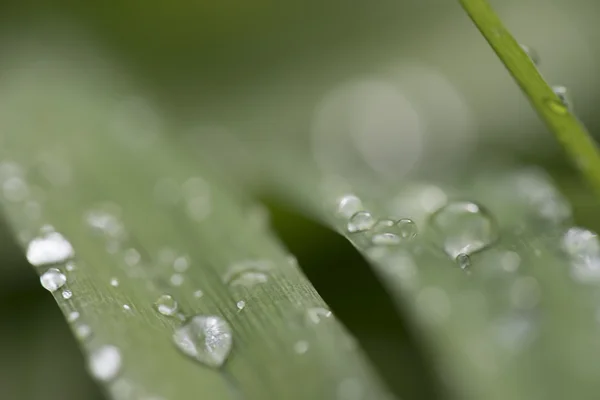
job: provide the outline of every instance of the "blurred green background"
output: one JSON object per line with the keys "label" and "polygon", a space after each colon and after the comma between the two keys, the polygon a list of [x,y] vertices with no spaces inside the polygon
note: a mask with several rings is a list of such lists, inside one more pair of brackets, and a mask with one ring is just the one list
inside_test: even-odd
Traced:
{"label": "blurred green background", "polygon": [[[197,136],[215,126],[255,144],[277,141],[309,145],[315,107],[326,93],[345,82],[364,77],[393,77],[424,122],[419,169],[423,175],[442,177],[448,169],[468,174],[493,163],[541,165],[548,170],[573,204],[577,223],[600,230],[600,207],[566,162],[563,154],[455,0],[382,0],[374,2],[339,0],[274,1],[270,0],[175,1],[169,2],[124,0],[120,2],[9,0],[0,5],[0,92],[7,88],[35,93],[35,82],[15,72],[31,69],[30,74],[66,64],[78,72],[78,79],[108,79],[118,88],[122,81],[136,88],[152,101],[174,128],[167,132],[175,137],[193,130]],[[40,288],[35,273],[28,267],[5,224],[1,228],[2,248],[0,371],[0,399],[99,399],[99,391],[86,375],[81,355],[50,295]],[[417,362],[414,333],[395,318],[389,301],[359,255],[342,239],[267,198],[272,210],[274,227],[299,259],[308,276],[341,319],[361,340],[373,359],[390,380],[396,374],[409,374],[412,387],[402,389],[409,399],[435,395],[420,387],[426,379],[427,366],[414,368]],[[600,3],[593,0],[497,0],[491,2],[519,40],[539,52],[542,73],[553,84],[565,85],[570,90],[576,113],[596,136],[600,135],[600,114],[596,112],[600,99],[600,27],[597,23]],[[349,264],[346,285],[336,285],[332,277]],[[353,294],[359,287],[363,294],[358,302]],[[224,149],[216,158],[228,158]]]}

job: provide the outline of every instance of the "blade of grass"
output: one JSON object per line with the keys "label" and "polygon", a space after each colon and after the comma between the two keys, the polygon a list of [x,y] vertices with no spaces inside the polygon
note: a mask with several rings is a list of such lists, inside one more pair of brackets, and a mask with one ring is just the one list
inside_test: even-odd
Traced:
{"label": "blade of grass", "polygon": [[[0,82],[0,129],[4,133],[0,150],[3,211],[25,250],[44,224],[50,224],[68,240],[76,253],[73,263],[55,265],[67,276],[66,286],[52,293],[88,356],[106,344],[118,347],[123,361],[117,377],[100,381],[112,398],[211,399],[282,399],[333,398],[350,388],[370,399],[388,399],[388,394],[366,358],[345,329],[325,310],[326,305],[273,235],[249,216],[253,204],[235,197],[195,160],[187,158],[162,137],[161,120],[139,100],[123,104],[111,88],[112,79],[85,74],[89,69],[50,63],[20,66]],[[183,325],[180,318],[160,315],[153,303],[167,292],[178,302],[182,319],[198,315],[218,315],[231,325],[234,345],[230,356],[222,368],[209,368],[181,354],[173,343],[172,334]],[[225,284],[224,279],[234,265],[254,262],[267,269],[254,286]],[[165,252],[189,258],[189,269],[177,272],[172,259],[165,260]],[[35,268],[42,275],[48,266]],[[100,366],[110,368],[110,361]]]}
{"label": "blade of grass", "polygon": [[487,41],[528,99],[538,114],[551,131],[594,190],[600,195],[600,154],[596,145],[584,126],[561,100],[542,76],[533,62],[520,45],[510,33],[486,0],[458,0],[475,25]]}
{"label": "blade of grass", "polygon": [[[454,397],[462,399],[492,399],[521,398],[536,399],[561,398],[575,392],[579,396],[592,396],[599,386],[592,376],[600,372],[593,360],[600,355],[600,346],[592,339],[597,335],[595,289],[575,282],[569,274],[568,262],[560,251],[562,236],[568,227],[568,219],[559,223],[539,222],[534,216],[542,206],[518,198],[515,187],[505,186],[506,174],[477,176],[445,193],[449,198],[474,199],[490,209],[499,225],[499,241],[486,251],[472,255],[470,273],[466,273],[430,240],[427,222],[428,212],[419,197],[412,198],[411,188],[439,188],[427,182],[408,183],[377,194],[371,193],[372,184],[340,182],[340,190],[335,191],[336,181],[329,181],[305,159],[296,159],[280,150],[271,149],[256,157],[270,163],[263,171],[264,180],[270,182],[266,189],[316,220],[324,223],[347,238],[367,258],[394,300],[400,312],[406,312],[417,327],[431,355],[434,366]],[[375,218],[416,218],[420,234],[414,239],[393,247],[373,246],[360,235],[348,234],[346,217],[341,218],[336,212],[339,195],[355,193]],[[406,208],[399,215],[393,204],[397,199],[410,201],[418,209]],[[563,207],[559,202],[547,206]],[[548,201],[560,201],[552,196]],[[507,260],[514,262],[505,268]]]}

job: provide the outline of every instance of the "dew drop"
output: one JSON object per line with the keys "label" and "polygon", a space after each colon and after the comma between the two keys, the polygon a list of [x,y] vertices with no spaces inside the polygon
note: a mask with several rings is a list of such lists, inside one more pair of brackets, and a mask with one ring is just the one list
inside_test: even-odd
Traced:
{"label": "dew drop", "polygon": [[564,115],[568,114],[568,109],[564,104],[562,101],[554,99],[555,98],[548,98],[545,102],[547,107],[555,114],[560,115]]}
{"label": "dew drop", "polygon": [[79,312],[75,311],[73,311],[69,313],[67,317],[68,322],[72,322],[76,321],[79,317],[80,316]]}
{"label": "dew drop", "polygon": [[194,290],[193,296],[196,298],[200,298],[204,295],[203,294],[202,290],[196,290],[195,292]]}
{"label": "dew drop", "polygon": [[339,215],[345,218],[349,219],[358,212],[363,210],[363,205],[361,200],[356,196],[352,194],[347,194],[338,198],[337,205],[337,211]]}
{"label": "dew drop", "polygon": [[395,223],[398,229],[399,236],[404,239],[410,239],[416,237],[418,233],[417,226],[413,220],[406,218],[404,218]]}
{"label": "dew drop", "polygon": [[184,256],[180,256],[175,259],[173,263],[173,267],[175,271],[180,272],[185,272],[189,267],[189,262],[188,258]]}
{"label": "dew drop", "polygon": [[183,284],[184,280],[184,276],[180,274],[174,274],[170,277],[170,281],[173,286],[180,286]]}
{"label": "dew drop", "polygon": [[400,233],[395,221],[391,219],[379,219],[375,224],[371,230],[371,241],[373,245],[396,245],[401,242],[401,238],[399,234]]}
{"label": "dew drop", "polygon": [[166,294],[161,296],[156,300],[155,306],[158,312],[163,315],[167,316],[171,316],[175,314],[178,308],[178,304],[176,300],[174,300],[172,296]]}
{"label": "dew drop", "polygon": [[114,287],[118,287],[119,286],[119,282],[118,279],[114,278],[113,277],[110,281],[110,285]]}
{"label": "dew drop", "polygon": [[309,343],[306,341],[302,340],[297,342],[294,344],[294,351],[298,354],[303,354],[307,352],[309,348]]}
{"label": "dew drop", "polygon": [[577,227],[572,227],[564,235],[562,241],[562,246],[566,253],[570,256],[571,262],[571,275],[577,280],[583,282],[598,282],[600,279],[600,241],[596,233],[586,229]]}
{"label": "dew drop", "polygon": [[173,338],[174,342],[178,349],[188,356],[210,367],[218,368],[225,362],[232,348],[232,332],[228,322],[217,316],[195,316],[189,320],[174,333]]}
{"label": "dew drop", "polygon": [[130,266],[134,266],[138,264],[139,263],[141,259],[141,255],[140,254],[136,249],[131,248],[125,251],[124,260],[126,264]]}
{"label": "dew drop", "polygon": [[238,301],[236,304],[237,307],[239,311],[243,310],[246,304],[245,301],[241,300],[242,301]]}
{"label": "dew drop", "polygon": [[124,310],[129,311],[131,310],[131,308],[128,304],[124,304],[123,307]]}
{"label": "dew drop", "polygon": [[66,270],[70,272],[75,270],[76,268],[75,269],[75,264],[72,262],[68,262],[65,267]]}
{"label": "dew drop", "polygon": [[371,229],[375,225],[376,221],[374,217],[367,211],[359,211],[351,216],[348,222],[347,227],[347,231],[350,233],[354,233],[367,231]]}
{"label": "dew drop", "polygon": [[572,107],[572,102],[569,95],[567,88],[563,86],[553,86],[552,89],[553,91],[559,99],[563,106],[568,110],[572,110],[573,106]]}
{"label": "dew drop", "polygon": [[522,49],[527,55],[535,66],[539,66],[540,64],[540,58],[537,52],[532,48],[528,46],[521,44],[519,45]]}
{"label": "dew drop", "polygon": [[268,272],[272,269],[271,262],[264,260],[245,260],[234,264],[227,270],[222,279],[224,283],[232,287],[241,286],[248,287],[252,287],[258,284],[266,283],[268,280]]}
{"label": "dew drop", "polygon": [[61,296],[66,300],[71,299],[73,294],[72,291],[67,289],[67,290],[62,291]]}
{"label": "dew drop", "polygon": [[469,255],[462,253],[458,254],[456,258],[456,262],[460,268],[464,270],[468,270],[470,268],[471,264],[471,260],[469,256]]}
{"label": "dew drop", "polygon": [[429,225],[432,231],[434,240],[452,259],[456,259],[460,254],[469,255],[482,250],[494,243],[498,236],[498,229],[494,220],[489,212],[480,206],[472,202],[464,201],[457,201],[448,204],[432,214],[429,220]]}
{"label": "dew drop", "polygon": [[329,318],[333,315],[331,311],[321,307],[312,307],[314,308],[309,308],[306,313],[307,318],[309,322],[311,322],[315,324],[319,324],[320,323],[322,318]]}
{"label": "dew drop", "polygon": [[120,371],[122,362],[121,353],[117,347],[109,345],[105,345],[96,350],[92,353],[88,362],[88,367],[93,377],[98,380],[105,382],[109,382],[116,378]]}
{"label": "dew drop", "polygon": [[85,340],[86,339],[91,335],[92,331],[89,325],[81,324],[83,325],[78,325],[75,329],[75,333],[77,337],[81,340]]}
{"label": "dew drop", "polygon": [[66,283],[67,279],[65,275],[55,268],[49,268],[45,273],[41,275],[40,280],[42,286],[48,291],[53,292],[60,288]]}
{"label": "dew drop", "polygon": [[66,261],[74,256],[74,250],[70,242],[58,232],[49,232],[41,236],[40,236],[31,240],[28,246],[26,255],[28,262],[34,266],[40,266],[61,263]]}

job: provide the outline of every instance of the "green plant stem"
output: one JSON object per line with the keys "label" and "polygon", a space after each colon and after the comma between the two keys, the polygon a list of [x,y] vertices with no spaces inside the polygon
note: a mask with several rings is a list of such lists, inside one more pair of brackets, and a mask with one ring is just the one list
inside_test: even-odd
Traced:
{"label": "green plant stem", "polygon": [[458,0],[463,8],[490,45],[525,94],[536,111],[555,136],[564,149],[598,194],[600,194],[600,154],[594,141],[584,126],[568,108],[562,105],[561,101],[550,86],[544,79],[531,59],[507,29],[486,0]]}

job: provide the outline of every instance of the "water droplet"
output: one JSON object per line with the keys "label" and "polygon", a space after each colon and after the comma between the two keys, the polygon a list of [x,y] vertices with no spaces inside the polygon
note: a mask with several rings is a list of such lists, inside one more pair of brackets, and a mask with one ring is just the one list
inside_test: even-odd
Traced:
{"label": "water droplet", "polygon": [[102,209],[97,209],[87,212],[85,216],[85,222],[95,231],[112,238],[123,237],[125,234],[125,229],[118,216],[120,213],[120,207],[114,204],[105,204]]}
{"label": "water droplet", "polygon": [[302,340],[297,342],[294,344],[294,351],[298,354],[303,354],[307,352],[309,348],[309,343],[306,341]]}
{"label": "water droplet", "polygon": [[203,291],[201,290],[196,290],[193,294],[195,298],[201,298],[203,295]]}
{"label": "water droplet", "polygon": [[78,325],[75,329],[75,333],[77,337],[81,340],[85,340],[86,339],[91,335],[92,331],[90,327],[88,325],[82,324],[83,325]]}
{"label": "water droplet", "polygon": [[448,204],[431,215],[429,222],[435,241],[452,259],[456,259],[460,254],[470,255],[486,248],[493,244],[497,238],[498,234],[498,229],[494,220],[489,212],[480,206],[472,202],[464,201],[456,201]]}
{"label": "water droplet", "polygon": [[90,372],[94,378],[101,381],[108,382],[116,378],[121,369],[122,359],[120,351],[116,346],[106,345],[99,348],[92,353],[88,362],[88,367]]}
{"label": "water droplet", "polygon": [[564,115],[568,114],[568,109],[561,100],[557,100],[553,98],[549,98],[545,100],[546,106],[555,114],[560,115]]}
{"label": "water droplet", "polygon": [[67,300],[71,298],[73,294],[72,291],[67,289],[67,290],[62,291],[62,293],[61,294],[64,299]]}
{"label": "water droplet", "polygon": [[399,235],[399,230],[397,225],[395,221],[390,219],[379,219],[375,224],[371,230],[371,242],[375,245],[396,245],[401,242],[401,238]]}
{"label": "water droplet", "polygon": [[469,256],[469,255],[462,253],[458,254],[456,258],[456,262],[460,268],[464,270],[468,270],[470,268],[471,264],[471,260]]}
{"label": "water droplet", "polygon": [[537,52],[532,48],[528,46],[521,44],[519,45],[522,49],[528,56],[532,62],[535,66],[539,66],[540,64],[540,58]]}
{"label": "water droplet", "polygon": [[236,305],[238,309],[239,310],[245,309],[244,308],[246,304],[245,301],[241,300],[236,303]]}
{"label": "water droplet", "polygon": [[187,257],[185,256],[180,256],[175,259],[173,263],[173,267],[175,271],[180,272],[185,272],[189,267],[189,261]]}
{"label": "water droplet", "polygon": [[552,89],[553,91],[559,99],[563,106],[567,108],[568,110],[572,110],[573,106],[572,105],[572,101],[569,96],[567,88],[563,86],[553,86]]}
{"label": "water droplet", "polygon": [[337,203],[337,213],[344,218],[349,219],[354,215],[363,209],[362,201],[356,196],[352,194],[349,194],[339,197]]}
{"label": "water droplet", "polygon": [[159,297],[155,304],[156,310],[161,314],[167,316],[171,316],[176,313],[178,308],[178,304],[176,300],[174,300],[172,296],[166,294]]}
{"label": "water droplet", "polygon": [[170,277],[170,281],[173,286],[180,286],[183,284],[184,280],[184,276],[180,274],[174,274]]}
{"label": "water droplet", "polygon": [[68,262],[65,267],[66,270],[70,272],[75,270],[75,264],[72,262]]}
{"label": "water droplet", "polygon": [[136,249],[131,248],[125,251],[124,259],[126,264],[130,266],[134,266],[138,264],[139,263],[141,259],[141,255],[140,254]]}
{"label": "water droplet", "polygon": [[351,216],[348,222],[347,227],[347,231],[350,233],[354,233],[368,231],[374,226],[376,221],[374,217],[367,211],[360,211]]}
{"label": "water droplet", "polygon": [[404,218],[399,220],[396,224],[400,237],[404,239],[410,239],[416,237],[418,233],[418,230],[416,225],[412,219]]}
{"label": "water droplet", "polygon": [[70,242],[58,232],[49,232],[30,241],[27,250],[26,256],[29,263],[35,266],[40,266],[52,264],[63,263],[74,256],[74,250]]}
{"label": "water droplet", "polygon": [[240,286],[249,287],[259,284],[265,283],[268,281],[268,277],[267,273],[272,269],[272,265],[269,261],[263,260],[245,260],[234,264],[229,268],[223,276],[223,282],[232,287]]}
{"label": "water droplet", "polygon": [[29,188],[27,184],[24,180],[17,176],[14,176],[6,180],[5,180],[2,186],[3,192],[4,197],[9,201],[14,202],[20,202],[25,200],[29,195]]}
{"label": "water droplet", "polygon": [[570,256],[571,262],[571,273],[574,278],[582,282],[597,282],[600,278],[600,241],[595,233],[587,229],[576,227],[572,227],[564,235],[562,241],[562,246],[566,253]]}
{"label": "water droplet", "polygon": [[329,318],[333,315],[331,311],[321,307],[312,307],[314,308],[309,308],[306,313],[307,319],[311,322],[315,324],[319,324],[320,323],[322,318]]}
{"label": "water droplet", "polygon": [[124,310],[129,311],[131,310],[131,308],[128,304],[124,304],[123,307]]}
{"label": "water droplet", "polygon": [[512,251],[508,251],[501,255],[500,261],[502,268],[507,272],[515,272],[519,267],[521,262],[521,258],[518,253]]}
{"label": "water droplet", "polygon": [[59,289],[66,283],[67,279],[65,275],[61,273],[59,269],[53,268],[49,268],[45,273],[41,275],[40,280],[43,287],[48,291],[53,292]]}
{"label": "water droplet", "polygon": [[114,287],[118,287],[119,286],[119,282],[117,278],[112,278],[110,281],[110,285]]}
{"label": "water droplet", "polygon": [[220,367],[226,360],[232,348],[232,332],[228,322],[217,316],[195,316],[185,323],[182,327],[178,328],[173,336],[174,342],[180,351],[202,363],[210,367]]}
{"label": "water droplet", "polygon": [[67,317],[68,322],[72,322],[76,321],[79,317],[80,316],[79,312],[75,311],[73,311],[69,313]]}

